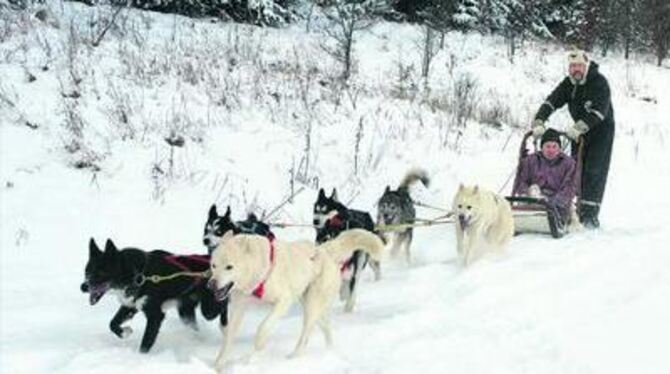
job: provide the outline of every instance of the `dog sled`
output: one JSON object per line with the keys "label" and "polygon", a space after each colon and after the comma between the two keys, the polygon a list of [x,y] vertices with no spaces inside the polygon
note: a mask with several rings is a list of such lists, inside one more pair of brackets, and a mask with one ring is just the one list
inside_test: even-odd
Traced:
{"label": "dog sled", "polygon": [[[533,233],[548,234],[557,239],[562,237],[568,232],[569,222],[563,222],[557,210],[553,207],[543,198],[538,198],[527,196],[512,195],[506,197],[512,206],[512,210],[515,223],[515,235],[527,233]],[[524,159],[534,152],[540,151],[540,139],[533,139],[532,131],[525,133],[520,147],[518,163],[514,180],[513,191],[517,191],[517,187],[520,182],[520,176]],[[578,201],[581,191],[581,179],[583,155],[583,141],[577,141],[577,150],[571,150],[576,162],[575,180],[576,186],[576,196]],[[565,133],[559,132],[561,140],[561,147],[564,151],[571,143]],[[571,214],[573,218],[577,214]]]}

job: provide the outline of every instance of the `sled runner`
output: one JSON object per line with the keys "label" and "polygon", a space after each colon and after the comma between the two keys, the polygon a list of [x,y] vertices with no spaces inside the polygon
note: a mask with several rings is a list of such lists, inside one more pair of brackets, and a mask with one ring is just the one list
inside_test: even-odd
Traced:
{"label": "sled runner", "polygon": [[[557,210],[553,207],[543,198],[537,198],[526,196],[511,195],[505,198],[511,203],[515,224],[515,234],[532,233],[538,233],[549,234],[554,238],[561,238],[567,231],[568,223],[563,222]],[[527,132],[524,136],[520,146],[518,163],[514,182],[513,191],[517,191],[517,188],[520,182],[520,176],[524,159],[534,152],[540,151],[539,139],[533,141],[532,132]],[[576,162],[575,176],[576,192],[577,201],[581,193],[581,181],[583,146],[584,142],[579,140],[576,152],[572,152]],[[561,144],[563,149],[567,148],[571,143],[566,134],[561,132]]]}

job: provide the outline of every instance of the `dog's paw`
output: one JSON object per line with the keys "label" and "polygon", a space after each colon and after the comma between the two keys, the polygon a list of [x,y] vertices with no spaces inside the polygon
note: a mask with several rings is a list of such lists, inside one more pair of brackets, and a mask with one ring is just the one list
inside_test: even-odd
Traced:
{"label": "dog's paw", "polygon": [[120,338],[124,339],[130,336],[133,332],[132,328],[131,327],[123,326],[121,332],[119,336]]}
{"label": "dog's paw", "polygon": [[217,373],[224,373],[225,366],[225,362],[222,360],[217,360],[214,365],[214,368]]}
{"label": "dog's paw", "polygon": [[194,331],[199,331],[199,328],[197,322],[194,320],[187,320],[189,321],[184,321],[184,324],[188,327]]}

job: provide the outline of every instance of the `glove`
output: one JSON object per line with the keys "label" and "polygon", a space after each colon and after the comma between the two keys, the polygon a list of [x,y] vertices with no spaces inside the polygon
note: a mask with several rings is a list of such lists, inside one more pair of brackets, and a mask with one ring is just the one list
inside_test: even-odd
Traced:
{"label": "glove", "polygon": [[544,121],[540,119],[535,119],[532,123],[532,134],[535,139],[540,138],[544,133],[546,129],[544,125]]}
{"label": "glove", "polygon": [[575,122],[572,126],[565,131],[565,133],[571,140],[576,141],[579,137],[580,136],[587,132],[589,129],[588,125],[582,120],[578,120],[580,121]]}
{"label": "glove", "polygon": [[539,199],[544,197],[542,194],[540,187],[536,184],[534,184],[530,186],[529,187],[527,194],[530,197]]}

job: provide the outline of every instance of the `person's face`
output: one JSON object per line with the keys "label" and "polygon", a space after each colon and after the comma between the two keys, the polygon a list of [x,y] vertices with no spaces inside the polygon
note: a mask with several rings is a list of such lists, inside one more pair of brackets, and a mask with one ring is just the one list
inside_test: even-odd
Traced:
{"label": "person's face", "polygon": [[557,142],[553,141],[546,141],[542,146],[542,153],[545,158],[549,160],[553,160],[554,159],[558,156],[561,151],[560,145]]}
{"label": "person's face", "polygon": [[576,80],[582,80],[584,77],[586,70],[586,64],[580,63],[570,63],[569,66],[569,75]]}

